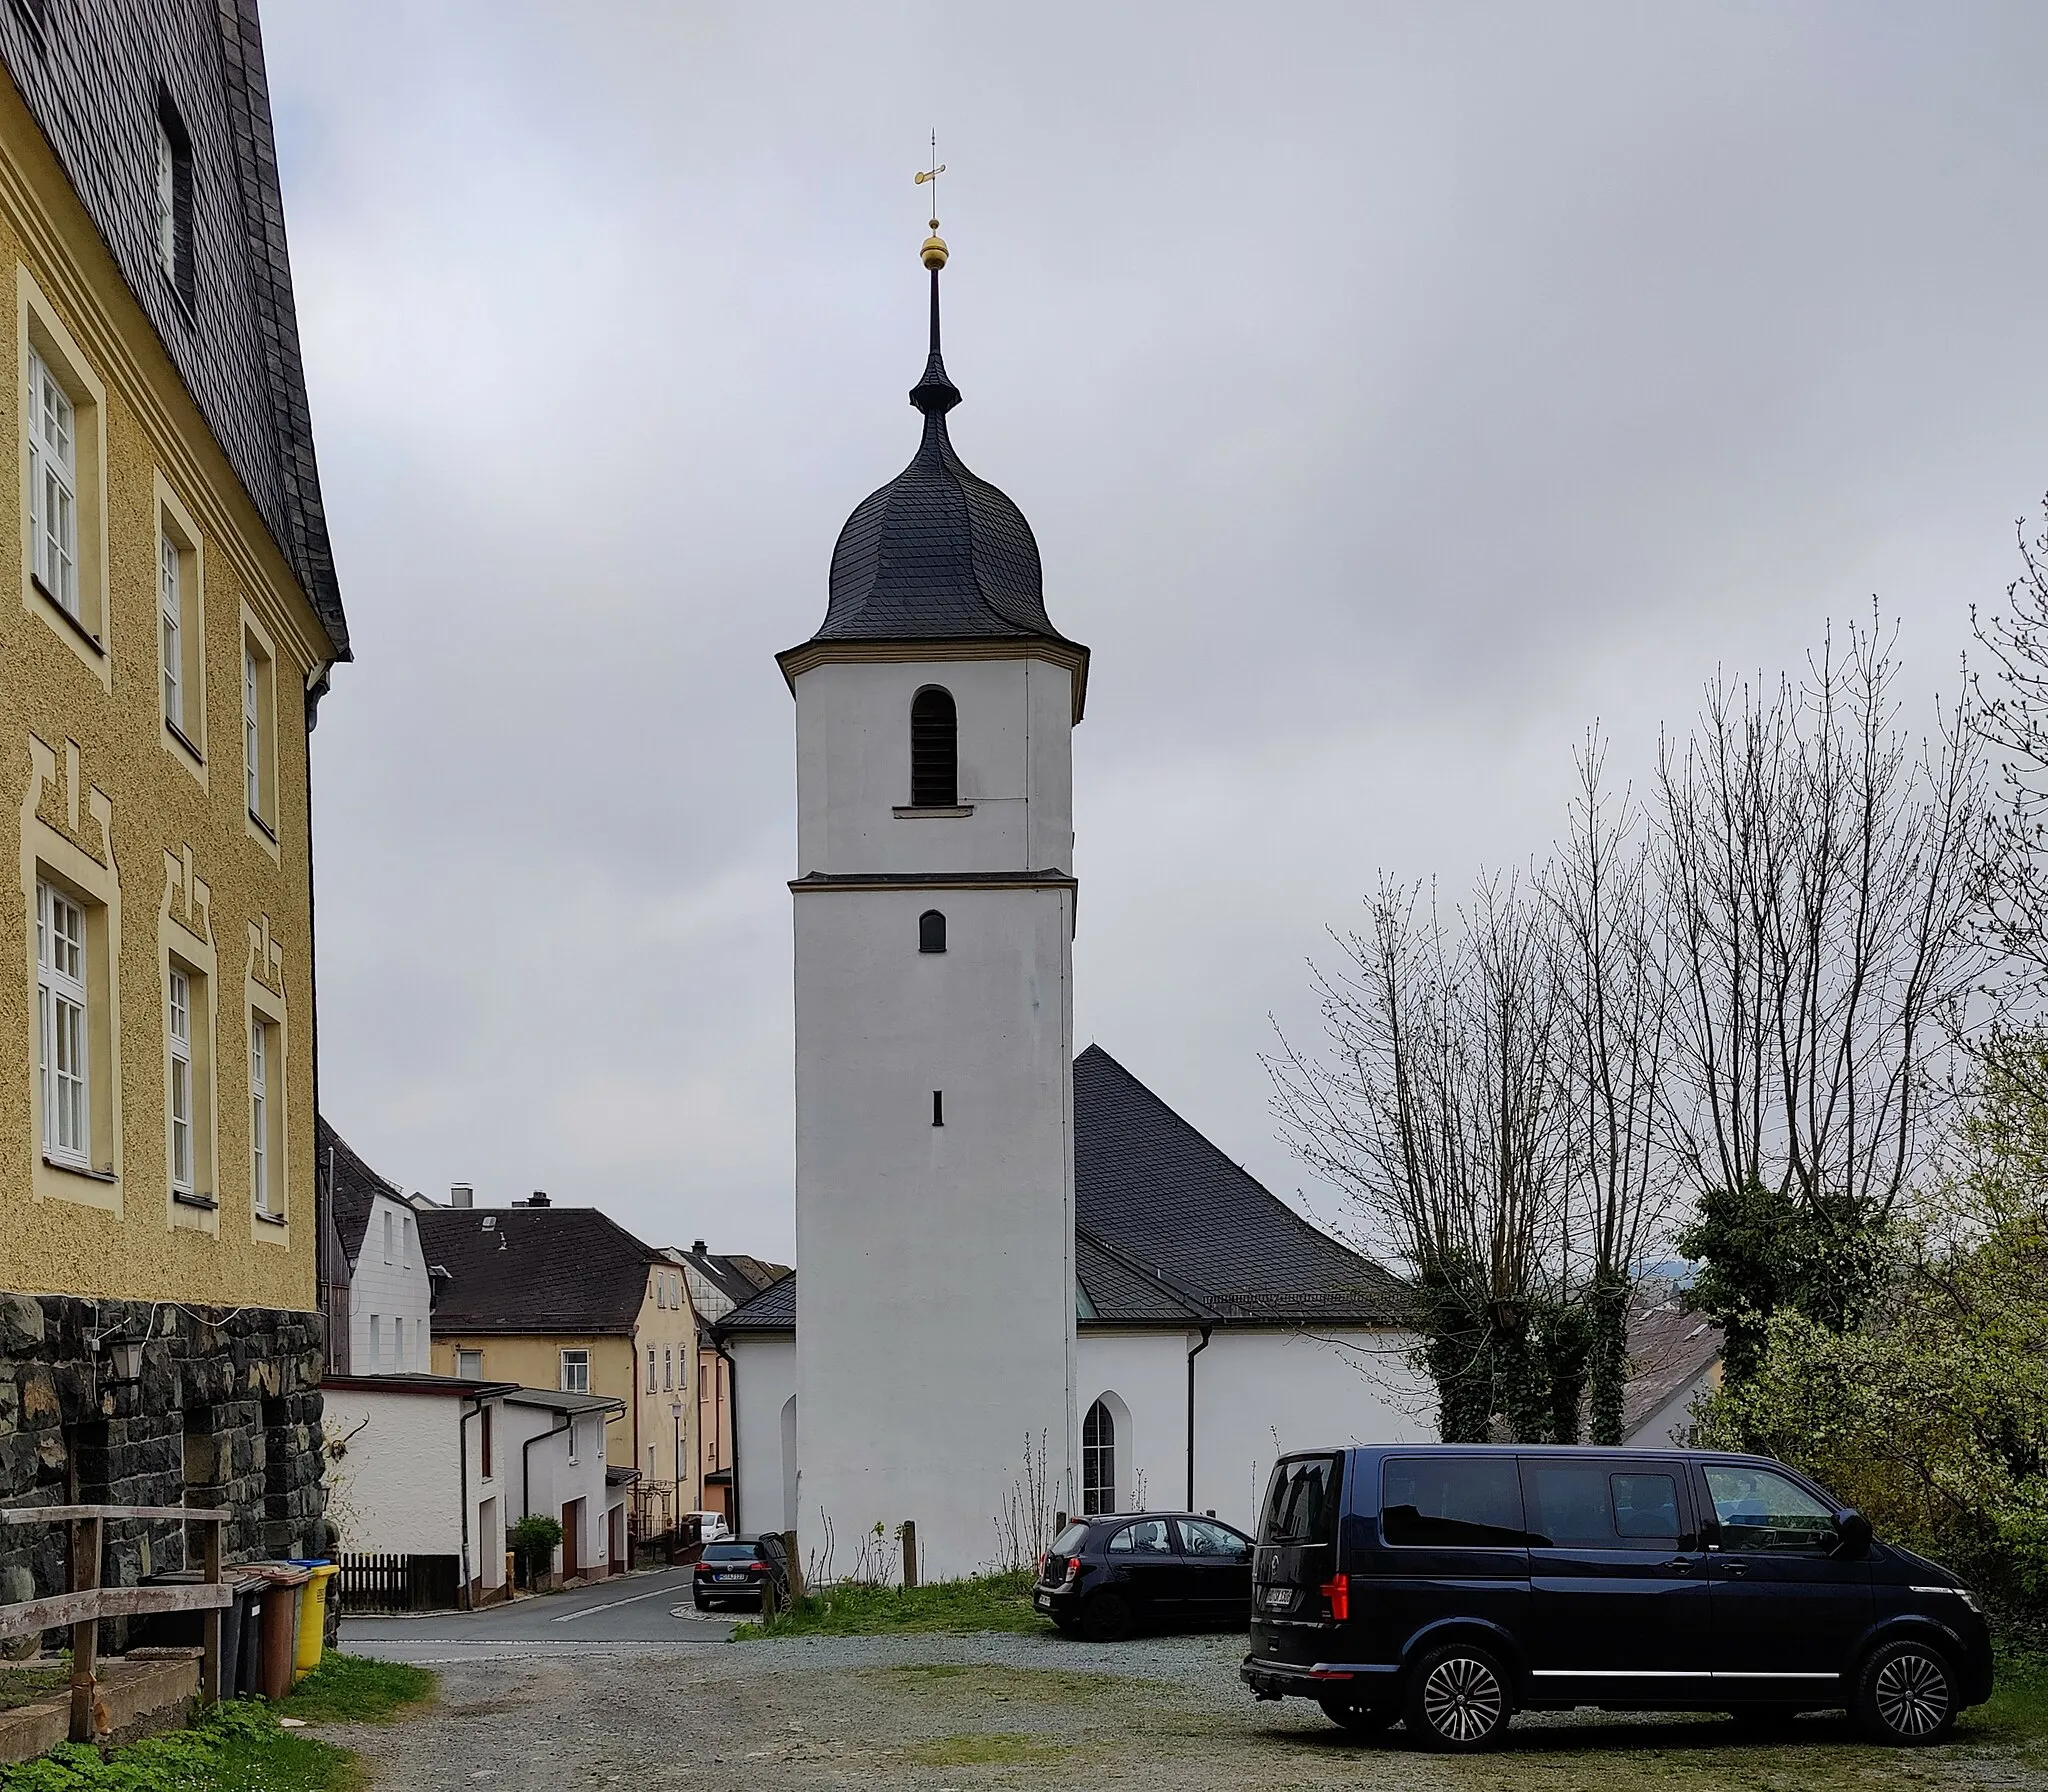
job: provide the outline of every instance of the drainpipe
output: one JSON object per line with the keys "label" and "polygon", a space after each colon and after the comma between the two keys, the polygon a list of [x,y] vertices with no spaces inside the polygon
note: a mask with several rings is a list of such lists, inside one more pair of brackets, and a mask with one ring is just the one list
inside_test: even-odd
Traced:
{"label": "drainpipe", "polygon": [[1201,1341],[1187,1352],[1187,1450],[1186,1455],[1187,1477],[1185,1511],[1194,1512],[1196,1460],[1196,1357],[1209,1347],[1213,1327],[1205,1323],[1201,1328]]}
{"label": "drainpipe", "polygon": [[[558,1409],[555,1416],[559,1422],[549,1430],[529,1438],[522,1446],[522,1517],[530,1515],[530,1452],[534,1445],[562,1435],[564,1431],[573,1427],[574,1413]],[[600,1425],[609,1422],[600,1416]]]}
{"label": "drainpipe", "polygon": [[739,1488],[740,1426],[737,1396],[737,1363],[728,1350],[722,1337],[714,1334],[714,1350],[727,1367],[730,1422],[732,1437],[730,1528],[734,1536],[742,1535]]}
{"label": "drainpipe", "polygon": [[467,1443],[467,1426],[469,1418],[481,1409],[480,1402],[472,1406],[473,1396],[463,1396],[458,1415],[460,1554],[461,1585],[459,1594],[461,1609],[473,1609],[469,1527],[469,1493]]}

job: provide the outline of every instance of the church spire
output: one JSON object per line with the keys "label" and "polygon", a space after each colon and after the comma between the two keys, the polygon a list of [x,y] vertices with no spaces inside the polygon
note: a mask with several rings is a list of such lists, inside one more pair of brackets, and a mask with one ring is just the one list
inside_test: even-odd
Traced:
{"label": "church spire", "polygon": [[[935,215],[929,221],[930,233],[921,248],[921,259],[930,276],[930,341],[927,365],[918,383],[910,390],[910,402],[930,419],[941,418],[961,401],[961,395],[946,373],[941,354],[940,273],[949,260],[948,247],[938,233],[939,221]],[[917,174],[918,184],[933,183],[946,169],[934,159],[933,169]]]}

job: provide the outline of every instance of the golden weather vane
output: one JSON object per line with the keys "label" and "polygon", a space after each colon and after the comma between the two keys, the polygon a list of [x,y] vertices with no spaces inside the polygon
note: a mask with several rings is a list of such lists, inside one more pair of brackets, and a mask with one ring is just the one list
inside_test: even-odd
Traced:
{"label": "golden weather vane", "polygon": [[[921,252],[924,265],[935,273],[946,265],[948,254],[947,246],[938,235],[939,219],[934,214],[929,221],[931,235],[926,239]],[[946,166],[938,162],[936,154],[936,134],[934,129],[931,140],[932,160],[930,168],[915,173],[914,183],[919,186],[931,184],[933,188],[933,212],[936,213],[936,181],[946,170]]]}

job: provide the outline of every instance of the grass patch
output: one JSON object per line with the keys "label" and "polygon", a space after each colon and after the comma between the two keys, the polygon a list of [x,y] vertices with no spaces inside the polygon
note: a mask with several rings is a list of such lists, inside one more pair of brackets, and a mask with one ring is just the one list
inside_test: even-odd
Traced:
{"label": "grass patch", "polygon": [[362,1782],[356,1759],[341,1749],[279,1726],[275,1712],[258,1701],[236,1701],[217,1707],[191,1729],[151,1737],[102,1757],[94,1748],[67,1744],[40,1759],[0,1770],[0,1792],[353,1792]]}
{"label": "grass patch", "polygon": [[1031,1606],[1032,1572],[1026,1571],[936,1583],[911,1589],[844,1584],[808,1594],[771,1620],[737,1626],[734,1641],[809,1635],[867,1635],[996,1631],[1035,1632],[1050,1628]]}
{"label": "grass patch", "polygon": [[1986,1740],[2038,1750],[2048,1745],[2048,1655],[2028,1653],[2000,1656],[1992,1696],[1986,1704],[1962,1715],[1961,1735],[1969,1741]]}
{"label": "grass patch", "polygon": [[916,1765],[938,1767],[1008,1765],[1042,1761],[1066,1751],[1031,1736],[1011,1733],[967,1732],[932,1739],[904,1750],[901,1758]]}
{"label": "grass patch", "polygon": [[419,1667],[329,1651],[323,1656],[320,1666],[298,1684],[279,1708],[279,1713],[314,1723],[387,1722],[407,1707],[431,1700],[436,1692],[436,1676]]}
{"label": "grass patch", "polygon": [[0,1711],[8,1711],[64,1695],[68,1688],[68,1669],[64,1667],[18,1667],[0,1670]]}

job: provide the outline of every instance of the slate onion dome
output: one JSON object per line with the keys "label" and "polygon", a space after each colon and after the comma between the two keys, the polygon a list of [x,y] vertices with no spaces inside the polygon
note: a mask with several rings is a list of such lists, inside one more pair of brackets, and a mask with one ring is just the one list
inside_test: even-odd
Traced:
{"label": "slate onion dome", "polygon": [[1026,519],[1010,497],[966,468],[950,441],[946,418],[962,397],[946,372],[941,353],[939,277],[949,254],[934,222],[920,256],[930,275],[930,344],[927,365],[908,397],[925,419],[919,449],[904,471],[857,506],[840,533],[832,558],[827,615],[812,641],[968,640],[995,637],[1036,637],[1064,643],[1045,613],[1038,545]]}

